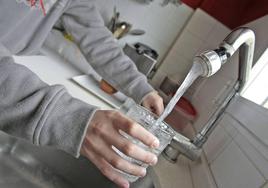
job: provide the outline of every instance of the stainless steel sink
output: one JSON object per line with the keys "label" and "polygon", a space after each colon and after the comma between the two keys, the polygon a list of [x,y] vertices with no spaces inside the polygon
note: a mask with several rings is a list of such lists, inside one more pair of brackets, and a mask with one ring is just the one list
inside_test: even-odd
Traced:
{"label": "stainless steel sink", "polygon": [[[117,186],[104,177],[88,159],[81,157],[77,159],[61,151],[49,148],[37,147],[24,141],[9,136],[1,132],[0,133],[0,187],[17,188],[17,187],[24,188],[96,188],[112,188]],[[148,175],[131,185],[132,188],[155,188],[153,180],[155,180],[153,169],[148,169]]]}

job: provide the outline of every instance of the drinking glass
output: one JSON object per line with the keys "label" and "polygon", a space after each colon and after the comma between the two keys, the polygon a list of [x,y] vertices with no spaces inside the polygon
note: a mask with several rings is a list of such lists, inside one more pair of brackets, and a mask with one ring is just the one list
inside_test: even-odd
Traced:
{"label": "drinking glass", "polygon": [[[160,144],[158,148],[151,148],[143,144],[143,143],[127,134],[124,132],[120,132],[120,133],[135,144],[139,146],[145,150],[153,153],[158,156],[160,155],[160,154],[171,141],[175,134],[174,130],[170,127],[167,123],[163,122],[156,124],[155,123],[158,117],[150,111],[139,105],[135,104],[136,105],[132,105],[126,113],[127,116],[138,123],[155,136],[159,139]],[[140,161],[127,156],[114,147],[113,149],[123,158],[134,164],[147,168],[148,166],[147,164]],[[120,171],[125,178],[130,182],[132,182],[136,181],[139,177],[125,173],[125,172]]]}

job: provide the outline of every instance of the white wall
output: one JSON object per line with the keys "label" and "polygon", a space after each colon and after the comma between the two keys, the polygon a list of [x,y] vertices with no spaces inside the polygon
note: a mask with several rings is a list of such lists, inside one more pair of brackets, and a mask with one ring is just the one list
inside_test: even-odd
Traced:
{"label": "white wall", "polygon": [[[268,112],[267,110],[261,110],[251,102],[241,99],[239,99],[238,103],[240,107],[230,109],[220,123],[207,142],[204,147],[204,151],[206,155],[210,169],[218,188],[262,188],[267,183],[268,177],[268,144],[267,140],[268,130],[267,128],[268,120],[267,116]],[[202,82],[196,89],[192,97],[192,101],[194,105],[198,110],[200,116],[199,117],[195,124],[195,128],[199,131],[208,119],[208,118],[218,105],[228,89],[232,84],[237,75],[237,57],[230,62],[218,73],[214,76]],[[256,37],[256,53],[257,55],[268,47],[266,32],[267,33],[268,24],[267,23],[267,16],[256,21],[246,25],[255,31]],[[243,113],[244,108],[251,112],[247,113]]]}
{"label": "white wall", "polygon": [[175,81],[181,82],[184,78],[189,70],[192,64],[194,56],[197,52],[201,52],[207,49],[212,49],[216,48],[229,32],[230,30],[226,27],[200,9],[197,9],[181,34],[168,53],[166,57],[163,61],[161,66],[154,77],[152,83],[155,87],[159,86],[159,85],[165,76],[169,76]]}
{"label": "white wall", "polygon": [[267,181],[268,177],[268,157],[267,138],[266,140],[268,129],[267,125],[268,121],[268,111],[257,106],[251,102],[239,97],[237,101],[230,106],[225,115],[205,145],[204,150],[206,154],[209,166],[218,187],[219,188],[262,188]]}
{"label": "white wall", "polygon": [[[179,83],[183,80],[191,66],[194,55],[198,52],[208,49],[212,49],[218,46],[219,44],[226,36],[231,30],[203,11],[199,9],[197,9],[183,31],[173,45],[164,60],[163,58],[162,64],[158,71],[152,80],[152,84],[157,88],[163,80],[164,77],[167,76],[171,77],[174,81],[178,81]],[[263,17],[249,23],[244,26],[249,27],[255,32],[256,36],[256,44],[253,64],[255,64],[258,59],[262,54],[268,46],[268,39],[267,35],[268,31],[268,15]]]}
{"label": "white wall", "polygon": [[138,42],[142,42],[150,46],[159,52],[160,56],[159,61],[161,60],[174,42],[193,12],[191,8],[185,5],[177,7],[171,4],[163,8],[160,4],[164,0],[154,0],[150,5],[139,3],[135,0],[97,0],[96,3],[106,23],[109,21],[112,16],[113,12],[113,7],[116,6],[121,15],[121,20],[129,22],[133,25],[133,28],[146,30],[146,34],[142,36],[127,36],[119,41],[122,45],[126,42],[133,43]]}
{"label": "white wall", "polygon": [[[199,188],[217,187],[220,188],[261,188],[267,186],[268,174],[268,142],[267,137],[268,133],[267,124],[268,120],[267,115],[267,111],[263,114],[249,102],[242,99],[239,102],[241,109],[237,109],[233,108],[227,113],[204,146],[204,151],[208,164],[208,168],[197,168],[194,164],[191,169],[194,187]],[[224,38],[230,31],[230,30],[213,18],[201,10],[197,10],[176,42],[168,54],[156,75],[153,79],[154,84],[158,85],[162,78],[167,75],[180,82],[184,77],[192,63],[192,59],[197,52],[207,49],[214,49]],[[222,69],[215,75],[207,79],[202,79],[190,89],[188,93],[192,103],[200,114],[194,125],[195,129],[199,131],[207,121],[209,117],[221,102],[224,97],[237,79],[238,68],[237,53],[230,62],[226,63]],[[267,47],[267,37],[264,35],[268,34],[262,31],[268,28],[267,17],[266,17],[246,25],[251,27],[255,30],[257,37],[256,51],[258,52]],[[246,115],[240,112],[242,108],[253,109],[252,113]],[[203,174],[211,174],[213,178],[210,180],[199,177],[208,177]],[[214,181],[215,185],[209,183],[209,181]],[[259,112],[252,116],[253,112]],[[262,117],[266,117],[265,121]]]}
{"label": "white wall", "polygon": [[268,15],[265,16],[260,18],[245,25],[247,27],[249,27],[254,30],[254,31],[256,35],[256,47],[255,52],[254,63],[257,62],[258,59],[262,54],[268,46],[268,35],[267,37],[268,31]]}

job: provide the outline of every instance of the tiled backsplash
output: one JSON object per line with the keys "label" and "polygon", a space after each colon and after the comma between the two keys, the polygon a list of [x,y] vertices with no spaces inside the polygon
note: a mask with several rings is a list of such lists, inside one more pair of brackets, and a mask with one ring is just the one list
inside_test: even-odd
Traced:
{"label": "tiled backsplash", "polygon": [[128,35],[119,41],[123,46],[126,42],[130,43],[141,42],[146,44],[158,51],[160,55],[159,60],[163,58],[181,31],[193,12],[193,9],[183,4],[177,7],[177,6],[170,4],[164,7],[160,6],[163,0],[155,0],[148,5],[140,3],[134,0],[97,0],[96,4],[100,11],[106,23],[109,21],[113,13],[114,6],[116,6],[118,11],[120,12],[120,19],[131,23],[133,29],[142,29],[146,31],[146,34],[142,36],[132,36]]}
{"label": "tiled backsplash", "polygon": [[[268,136],[267,124],[261,122],[262,118],[255,115],[251,117],[239,113],[240,108],[234,117],[234,110],[224,117],[204,146],[204,151],[205,157],[208,163],[208,168],[200,167],[196,165],[192,165],[191,170],[193,181],[194,188],[210,188],[214,187],[223,188],[262,188],[267,186],[268,176],[268,157],[267,134]],[[192,59],[196,53],[208,49],[213,49],[219,45],[222,40],[226,37],[230,30],[201,10],[197,9],[176,42],[168,53],[152,82],[156,87],[160,84],[164,77],[168,76],[179,82],[183,80],[189,69],[192,64]],[[211,114],[217,107],[222,99],[237,79],[238,67],[238,54],[236,54],[217,74],[207,79],[202,80],[191,88],[191,101],[199,113],[199,117],[194,125],[198,132],[206,122]],[[266,34],[262,31],[267,29],[268,22],[264,22],[268,17],[267,16],[255,22],[247,24],[257,33],[256,55],[260,55],[261,51],[268,46]],[[211,174],[213,178],[209,179],[204,178],[204,174]],[[267,118],[263,122],[268,122],[267,114],[262,116]],[[214,180],[215,185],[207,183]],[[248,103],[243,101],[241,107],[245,104]],[[237,121],[239,115],[241,120]],[[259,120],[256,124],[256,119]]]}
{"label": "tiled backsplash", "polygon": [[256,35],[256,45],[254,61],[255,63],[261,55],[268,46],[268,39],[267,35],[268,31],[268,15],[265,16],[259,19],[249,23],[245,25],[253,29]]}
{"label": "tiled backsplash", "polygon": [[[180,83],[185,77],[193,62],[192,61],[194,56],[197,52],[201,52],[208,49],[213,49],[217,47],[224,38],[228,35],[231,30],[213,18],[201,9],[197,9],[179,36],[163,61],[151,83],[157,88],[160,84],[165,76],[168,76]],[[256,35],[256,45],[253,63],[257,61],[267,47],[268,45],[268,40],[267,36],[268,30],[268,15],[249,23],[244,26],[252,28]],[[227,72],[221,71],[225,74],[233,75],[232,71],[231,73],[229,67]],[[236,60],[232,61],[236,63]]]}
{"label": "tiled backsplash", "polygon": [[189,70],[193,62],[193,59],[196,53],[201,52],[207,49],[212,49],[216,47],[224,38],[230,31],[229,29],[210,16],[200,9],[197,9],[184,29],[178,39],[174,44],[163,61],[158,71],[155,76],[152,80],[152,84],[157,88],[165,76],[169,76],[174,80],[180,83],[184,78]]}
{"label": "tiled backsplash", "polygon": [[[218,188],[260,188],[264,185],[268,178],[268,159],[267,154],[268,150],[266,142],[267,138],[261,138],[260,131],[262,131],[262,134],[267,134],[268,111],[265,109],[256,105],[249,101],[240,97],[233,101],[216,129],[209,138],[208,142],[204,145],[204,150],[207,156],[209,166],[215,179]],[[246,127],[254,128],[254,130],[247,129]],[[254,118],[254,123],[251,122]]]}

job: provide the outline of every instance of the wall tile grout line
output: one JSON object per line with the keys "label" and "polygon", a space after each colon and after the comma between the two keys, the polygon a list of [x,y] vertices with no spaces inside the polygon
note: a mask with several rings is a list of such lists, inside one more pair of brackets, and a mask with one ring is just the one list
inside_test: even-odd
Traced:
{"label": "wall tile grout line", "polygon": [[[233,118],[241,127],[245,131],[252,136],[252,138],[256,140],[261,146],[267,149],[268,149],[265,143],[263,143],[263,141],[259,138],[251,131],[246,127],[243,124],[243,123],[238,120],[238,119],[228,112],[226,112],[229,116]],[[262,155],[267,161],[267,157],[266,157],[260,152],[258,148],[257,149],[254,145],[250,144],[261,154],[262,154]],[[250,140],[247,137],[248,136],[246,136],[242,133],[240,132],[242,131],[238,130],[240,133],[248,139],[246,140]],[[250,141],[248,142],[252,143]]]}
{"label": "wall tile grout line", "polygon": [[[238,146],[241,151],[250,162],[260,174],[264,179],[266,179],[265,175],[263,173],[259,168],[254,162],[251,158],[244,150],[236,140],[234,138],[234,141],[233,139],[234,143]],[[249,143],[254,149],[256,148]],[[262,155],[260,152],[259,155]]]}

